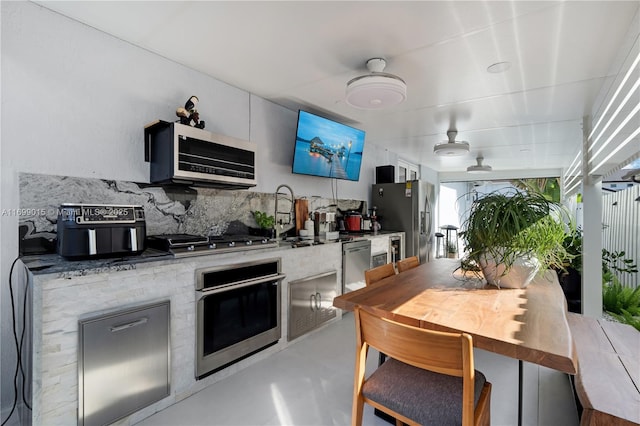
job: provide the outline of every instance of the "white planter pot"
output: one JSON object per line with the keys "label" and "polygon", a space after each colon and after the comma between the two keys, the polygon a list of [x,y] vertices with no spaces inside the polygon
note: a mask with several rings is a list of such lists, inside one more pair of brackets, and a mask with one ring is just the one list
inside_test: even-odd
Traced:
{"label": "white planter pot", "polygon": [[515,289],[525,288],[531,282],[538,272],[540,268],[540,264],[536,258],[517,258],[510,270],[504,275],[505,265],[501,263],[497,264],[494,258],[489,255],[480,259],[480,266],[485,278],[489,284],[494,285],[500,288],[517,288]]}

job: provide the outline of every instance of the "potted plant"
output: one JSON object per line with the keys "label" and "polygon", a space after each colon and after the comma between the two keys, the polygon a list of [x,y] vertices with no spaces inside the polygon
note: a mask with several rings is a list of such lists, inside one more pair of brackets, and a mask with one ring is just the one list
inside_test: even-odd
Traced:
{"label": "potted plant", "polygon": [[271,239],[275,238],[275,217],[264,212],[260,211],[252,211],[253,215],[256,222],[259,228],[249,228],[250,235],[259,235]]}
{"label": "potted plant", "polygon": [[515,190],[508,192],[494,192],[485,195],[473,202],[460,235],[468,252],[468,257],[480,266],[488,283],[502,287],[521,288],[526,286],[535,276],[538,271],[544,271],[551,267],[561,268],[570,257],[563,245],[566,235],[566,226],[562,220],[564,211],[560,205],[535,192],[530,193]]}
{"label": "potted plant", "polygon": [[455,258],[456,256],[457,248],[455,243],[451,241],[450,240],[447,244],[447,250],[448,258]]}
{"label": "potted plant", "polygon": [[562,268],[556,268],[560,284],[567,300],[568,308],[569,312],[581,313],[582,290],[581,285],[582,257],[582,229],[575,227],[571,227],[563,242],[563,247],[571,256],[565,263]]}

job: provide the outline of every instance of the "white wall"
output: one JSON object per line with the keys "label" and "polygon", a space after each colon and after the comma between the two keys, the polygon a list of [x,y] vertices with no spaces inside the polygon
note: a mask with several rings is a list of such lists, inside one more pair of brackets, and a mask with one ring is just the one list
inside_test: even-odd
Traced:
{"label": "white wall", "polygon": [[290,174],[297,112],[286,109],[217,80],[28,2],[1,2],[1,82],[2,98],[0,162],[1,167],[0,206],[10,212],[0,217],[0,275],[2,279],[0,298],[2,332],[0,341],[1,367],[1,408],[9,409],[13,395],[13,372],[15,361],[11,330],[11,311],[7,279],[11,263],[18,255],[18,217],[10,211],[18,207],[18,173],[24,172],[148,182],[149,165],[144,162],[143,129],[145,124],[157,119],[174,120],[176,110],[193,94],[200,98],[199,110],[208,130],[258,143],[258,186],[252,190],[272,193],[280,183],[289,183],[297,196],[321,196],[369,200],[375,165],[395,164],[398,155],[370,144],[365,146],[360,182],[337,181],[337,194],[332,193],[332,180]]}
{"label": "white wall", "polygon": [[291,173],[297,120],[297,111],[289,110],[256,96],[251,96],[251,140],[258,144],[258,185],[251,190],[260,192],[273,193],[279,185],[285,183],[291,186],[296,197],[305,196],[319,196],[329,198],[333,196],[331,185],[337,185],[338,194],[335,198],[370,200],[370,188],[374,181],[374,170],[376,165],[380,165],[380,155],[381,150],[370,144],[365,144],[362,167],[359,182],[336,180],[303,175],[295,175]]}

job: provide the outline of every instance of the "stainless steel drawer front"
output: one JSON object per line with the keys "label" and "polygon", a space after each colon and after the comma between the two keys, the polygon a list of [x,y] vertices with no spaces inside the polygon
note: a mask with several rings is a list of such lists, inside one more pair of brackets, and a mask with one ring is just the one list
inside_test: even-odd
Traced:
{"label": "stainless steel drawer front", "polygon": [[170,308],[169,301],[126,309],[85,319],[79,320],[79,345],[78,368],[79,400],[78,425],[100,425],[109,424],[169,395],[170,391],[169,370],[170,363],[169,328]]}

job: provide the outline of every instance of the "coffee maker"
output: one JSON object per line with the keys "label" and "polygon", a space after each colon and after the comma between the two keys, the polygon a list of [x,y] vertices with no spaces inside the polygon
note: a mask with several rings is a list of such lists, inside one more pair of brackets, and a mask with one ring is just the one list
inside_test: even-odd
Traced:
{"label": "coffee maker", "polygon": [[330,213],[322,212],[315,212],[313,216],[314,220],[314,235],[318,237],[325,237],[327,232],[329,232],[329,223],[326,216]]}
{"label": "coffee maker", "polygon": [[316,236],[329,240],[333,240],[339,238],[339,232],[337,231],[336,216],[335,212],[316,212],[314,215],[314,222],[315,226],[314,228]]}

